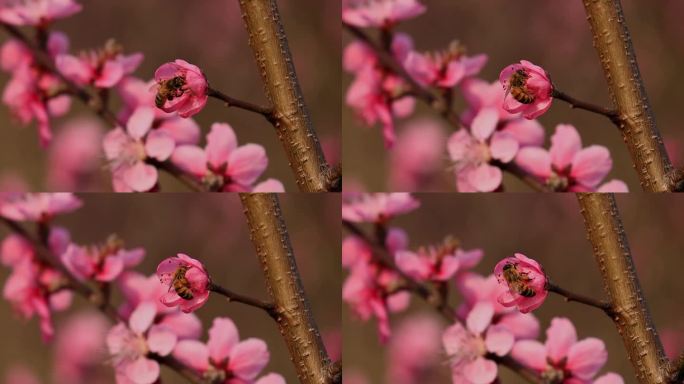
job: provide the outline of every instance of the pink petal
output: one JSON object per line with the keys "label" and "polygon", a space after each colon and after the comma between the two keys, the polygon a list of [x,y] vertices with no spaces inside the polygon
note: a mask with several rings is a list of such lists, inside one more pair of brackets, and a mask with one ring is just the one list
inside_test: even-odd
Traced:
{"label": "pink petal", "polygon": [[[258,379],[254,384],[286,384],[285,380],[281,375],[273,373],[270,373]],[[612,383],[603,383],[606,384],[614,384]]]}
{"label": "pink petal", "polygon": [[165,132],[171,136],[177,145],[185,144],[194,145],[199,143],[200,129],[197,123],[192,119],[185,119],[178,117],[165,119],[157,129],[160,131]]}
{"label": "pink petal", "polygon": [[516,339],[533,339],[538,337],[540,329],[539,321],[533,314],[524,314],[516,312],[512,312],[501,317],[497,324],[498,325],[508,328],[514,335]]}
{"label": "pink petal", "polygon": [[536,147],[524,147],[526,148],[521,148],[516,156],[515,163],[529,173],[542,179],[546,179],[551,176],[552,171],[551,166],[551,156],[546,150]]}
{"label": "pink petal", "polygon": [[159,378],[160,370],[159,364],[155,361],[144,357],[141,357],[133,362],[126,364],[125,370],[125,374],[134,384],[152,384]]}
{"label": "pink petal", "polygon": [[445,330],[442,335],[442,343],[447,355],[451,356],[457,354],[462,350],[463,346],[463,341],[466,336],[467,338],[468,331],[464,329],[460,322],[456,322]]}
{"label": "pink petal", "polygon": [[619,375],[611,372],[604,375],[594,380],[593,384],[624,384],[624,379]]}
{"label": "pink petal", "polygon": [[166,306],[169,307],[175,307],[187,301],[185,300],[178,295],[175,291],[176,290],[171,289],[170,291],[165,294],[160,298],[160,302]]}
{"label": "pink petal", "polygon": [[473,136],[479,140],[484,141],[491,136],[495,129],[497,125],[498,121],[498,112],[496,109],[487,107],[480,110],[473,120],[470,128]]}
{"label": "pink petal", "polygon": [[230,354],[229,365],[229,369],[239,378],[246,380],[253,380],[266,365],[270,357],[266,343],[259,339],[251,338],[236,345],[232,350]]}
{"label": "pink petal", "polygon": [[181,300],[180,305],[181,311],[185,313],[189,313],[194,311],[199,308],[205,304],[209,297],[209,290],[195,294],[191,300]]}
{"label": "pink petal", "polygon": [[534,103],[526,105],[525,104],[526,108],[521,109],[524,118],[529,119],[535,119],[543,114],[551,107],[554,98],[547,98],[549,99],[535,101]]}
{"label": "pink petal", "polygon": [[555,134],[551,137],[551,146],[550,150],[551,160],[556,169],[562,170],[569,166],[572,162],[575,155],[581,150],[582,144],[579,134],[573,125],[561,124],[556,127]]}
{"label": "pink petal", "polygon": [[157,313],[156,308],[156,304],[152,302],[147,301],[139,304],[135,310],[132,313],[129,319],[129,325],[130,329],[136,333],[141,334],[145,332],[149,328],[153,321]]}
{"label": "pink petal", "polygon": [[608,149],[602,146],[594,145],[581,150],[573,159],[572,164],[571,176],[579,183],[592,188],[597,186],[610,171],[612,167],[612,161]]}
{"label": "pink petal", "polygon": [[544,142],[545,133],[542,125],[537,120],[519,119],[514,120],[506,123],[501,132],[506,132],[515,138],[519,142],[520,146],[541,146]]}
{"label": "pink petal", "polygon": [[559,362],[566,357],[570,348],[576,343],[577,339],[576,331],[571,321],[565,318],[554,318],[551,322],[551,326],[546,330],[547,340],[545,344],[550,359],[555,362]]}
{"label": "pink petal", "polygon": [[237,328],[231,319],[227,318],[215,318],[212,326],[209,332],[209,339],[207,345],[210,357],[216,362],[222,362],[227,358],[228,358],[231,351],[239,342],[239,334]]}
{"label": "pink petal", "polygon": [[180,312],[176,312],[164,316],[158,324],[166,327],[172,331],[177,336],[179,340],[184,339],[198,339],[202,332],[202,324],[199,318],[193,314],[187,314]]}
{"label": "pink petal", "polygon": [[105,63],[101,71],[100,76],[96,79],[94,83],[96,87],[105,88],[109,88],[115,85],[122,79],[124,74],[124,70],[121,65],[121,64],[115,61],[108,60]]}
{"label": "pink petal", "polygon": [[504,356],[510,351],[514,344],[515,339],[513,333],[504,327],[498,326],[492,326],[487,329],[485,340],[485,343],[487,350],[500,356]]}
{"label": "pink petal", "polygon": [[210,164],[215,167],[219,167],[224,164],[228,163],[228,159],[230,155],[237,147],[237,139],[234,131],[229,124],[221,123],[214,123],[211,127],[211,131],[207,136],[207,148],[206,146],[207,159]]}
{"label": "pink petal", "polygon": [[511,355],[514,359],[525,366],[533,369],[539,371],[545,370],[547,366],[546,349],[541,343],[535,340],[522,340],[517,342],[516,342],[512,350]]}
{"label": "pink petal", "polygon": [[206,166],[207,162],[207,157],[205,152],[201,148],[190,145],[183,145],[177,147],[174,151],[171,157],[171,162],[179,168],[196,176],[200,177],[206,174],[207,170]]}
{"label": "pink petal", "polygon": [[123,171],[123,178],[126,184],[136,192],[146,192],[153,188],[157,181],[158,177],[158,173],[156,168],[141,161],[140,161]]}
{"label": "pink petal", "polygon": [[135,139],[141,139],[151,129],[154,118],[154,109],[147,107],[138,107],[129,118],[127,125],[127,131],[129,135]]}
{"label": "pink petal", "polygon": [[422,257],[410,251],[398,251],[395,256],[395,261],[399,269],[410,276],[417,279],[424,279],[428,278],[431,272],[431,267],[427,258]]}
{"label": "pink petal", "polygon": [[269,178],[255,185],[251,192],[260,193],[280,193],[285,192],[284,185],[278,179]]}
{"label": "pink petal", "polygon": [[477,359],[470,363],[466,364],[463,370],[464,376],[473,384],[491,384],[496,378],[498,373],[497,364],[492,361],[479,356]]}
{"label": "pink petal", "polygon": [[160,161],[166,161],[172,154],[175,147],[175,141],[165,132],[157,130],[154,130],[148,134],[145,143],[145,150],[147,155]]}
{"label": "pink petal", "polygon": [[112,281],[118,277],[124,269],[124,265],[123,261],[120,257],[114,256],[109,256],[105,258],[105,260],[100,271],[95,275],[95,279],[99,281],[106,282]]}
{"label": "pink petal", "polygon": [[209,368],[209,353],[206,345],[196,340],[180,340],[177,344],[173,351],[173,356],[180,361],[192,368],[198,371],[204,371]]}
{"label": "pink petal", "polygon": [[468,173],[468,182],[481,192],[491,192],[497,189],[501,185],[502,179],[502,172],[500,168],[486,164],[482,164]]}
{"label": "pink petal", "polygon": [[177,340],[177,335],[165,326],[155,325],[150,328],[147,337],[147,343],[150,351],[158,354],[162,356],[168,355],[175,347]]}
{"label": "pink petal", "polygon": [[66,77],[81,85],[89,82],[93,75],[91,67],[85,62],[74,56],[65,54],[63,55],[58,55],[55,60],[56,67]]}
{"label": "pink petal", "polygon": [[519,146],[518,142],[510,135],[504,132],[495,132],[492,136],[490,147],[491,156],[494,158],[499,160],[504,163],[510,162],[518,152]]}
{"label": "pink petal", "polygon": [[440,271],[438,273],[434,278],[438,280],[445,281],[451,278],[461,267],[461,261],[457,257],[451,256],[447,256],[442,259]]}
{"label": "pink petal", "polygon": [[494,307],[488,302],[481,301],[477,303],[471,310],[466,319],[466,325],[467,329],[473,333],[478,334],[482,334],[484,331],[491,323],[494,313]]}
{"label": "pink petal", "polygon": [[566,369],[570,370],[574,376],[580,379],[589,380],[593,378],[600,370],[606,362],[608,357],[604,342],[595,338],[587,338],[575,344],[569,349],[567,357]]}
{"label": "pink petal", "polygon": [[603,193],[625,193],[629,192],[627,185],[621,180],[613,179],[603,184],[599,187],[597,191]]}
{"label": "pink petal", "polygon": [[244,185],[252,185],[256,180],[264,171],[268,164],[268,159],[262,146],[254,144],[248,144],[238,148],[230,154],[228,165],[227,174],[231,177],[234,182]]}

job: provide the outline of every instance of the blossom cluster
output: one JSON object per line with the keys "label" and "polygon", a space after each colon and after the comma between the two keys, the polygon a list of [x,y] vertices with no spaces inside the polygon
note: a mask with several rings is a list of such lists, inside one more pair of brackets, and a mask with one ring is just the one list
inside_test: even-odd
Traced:
{"label": "blossom cluster", "polygon": [[[509,357],[547,382],[572,384],[577,383],[619,384],[625,381],[613,372],[598,376],[608,357],[605,344],[598,338],[578,339],[576,330],[569,318],[555,317],[546,332],[546,343],[538,341],[541,324],[532,312],[542,305],[548,294],[548,278],[538,262],[520,253],[502,259],[488,276],[472,271],[485,256],[481,249],[464,250],[455,238],[448,236],[438,244],[411,248],[408,232],[391,224],[392,219],[420,208],[420,201],[406,193],[387,194],[368,194],[345,196],[342,211],[343,220],[356,225],[370,224],[378,238],[373,240],[354,231],[342,241],[342,264],[348,271],[343,288],[343,299],[361,321],[376,319],[381,342],[390,344],[390,366],[388,374],[401,382],[412,383],[425,382],[430,364],[440,347],[448,357],[453,382],[460,384],[497,383],[499,362],[502,357]],[[436,292],[428,295],[427,301],[445,309],[446,292],[454,287],[460,298],[460,305],[445,315],[454,322],[446,326],[435,320],[423,319],[401,326],[396,336],[390,321],[390,313],[404,311],[408,306],[411,292],[425,297],[425,290]],[[401,347],[394,348],[395,343],[401,343]],[[422,287],[417,292],[416,283]]]}
{"label": "blossom cluster", "polygon": [[[200,127],[191,117],[202,110],[208,100],[208,82],[200,68],[181,59],[161,65],[149,81],[133,75],[145,56],[141,52],[125,53],[124,47],[111,39],[99,48],[75,53],[71,51],[68,35],[50,28],[54,21],[74,15],[83,8],[74,0],[37,0],[39,1],[3,2],[0,6],[0,21],[14,28],[26,27],[34,30],[39,39],[35,45],[13,38],[7,40],[0,49],[0,68],[11,76],[3,92],[2,101],[21,124],[37,123],[40,142],[46,148],[53,142],[52,119],[69,113],[72,98],[81,99],[103,116],[112,129],[102,138],[91,135],[69,136],[68,145],[79,149],[76,154],[66,150],[55,150],[50,163],[60,167],[57,188],[72,190],[84,170],[94,173],[98,167],[84,167],[84,163],[99,161],[97,154],[103,151],[111,177],[113,187],[116,192],[143,192],[159,190],[159,170],[183,173],[201,188],[213,191],[283,191],[283,183],[272,178],[256,184],[268,165],[268,158],[263,146],[256,144],[238,145],[237,138],[231,126],[225,123],[213,123],[205,148],[200,147]],[[108,102],[116,94],[121,100],[120,110],[110,112]]]}
{"label": "blossom cluster", "polygon": [[[228,383],[280,384],[285,382],[281,375],[273,374],[258,377],[267,364],[270,356],[266,342],[256,338],[241,339],[237,328],[231,319],[223,317],[215,318],[206,343],[201,341],[202,323],[194,312],[208,301],[210,278],[201,262],[182,253],[161,261],[155,274],[148,276],[133,270],[146,257],[144,248],[126,248],[120,237],[112,236],[100,244],[82,245],[73,241],[67,229],[51,224],[55,216],[72,212],[82,206],[81,199],[69,193],[39,194],[5,194],[0,197],[0,218],[13,223],[32,222],[37,224],[39,235],[35,239],[18,231],[6,236],[0,246],[0,262],[12,270],[3,288],[3,295],[18,315],[26,319],[38,317],[42,335],[47,342],[55,336],[53,317],[56,312],[68,309],[79,284],[106,292],[117,288],[123,301],[109,313],[114,325],[102,325],[106,320],[84,320],[88,329],[98,327],[90,340],[80,327],[68,352],[58,357],[59,377],[70,377],[69,382],[88,382],[89,368],[108,360],[114,368],[117,383],[152,384],[160,379],[160,358],[173,357],[190,371],[213,382]],[[108,355],[98,362],[92,361],[98,348],[107,350]]]}
{"label": "blossom cluster", "polygon": [[[544,188],[554,191],[573,191],[627,192],[626,184],[619,180],[603,181],[612,169],[612,159],[607,147],[592,144],[584,149],[576,128],[567,124],[558,125],[548,150],[544,149],[545,135],[544,127],[535,119],[550,108],[553,100],[553,84],[544,69],[525,60],[505,68],[497,81],[490,82],[478,76],[488,59],[486,54],[468,55],[463,45],[455,41],[442,51],[423,53],[414,49],[414,42],[410,35],[396,31],[397,24],[423,14],[427,8],[418,0],[389,0],[349,1],[343,4],[342,21],[352,28],[369,28],[378,30],[384,46],[375,47],[361,39],[350,42],[344,50],[343,65],[354,77],[347,91],[346,102],[365,125],[381,124],[386,147],[390,148],[399,143],[391,164],[391,181],[398,190],[421,190],[429,185],[430,175],[444,171],[440,156],[447,152],[457,191],[463,192],[489,192],[502,190],[503,172],[514,168],[523,172]],[[395,119],[412,116],[418,92],[416,86],[444,97],[446,105],[435,106],[434,96],[428,96],[427,103],[443,114],[451,109],[454,97],[461,96],[465,104],[464,110],[459,112],[457,122],[450,120],[456,131],[445,139],[428,127],[435,126],[424,120],[420,125],[426,126],[424,136],[419,130],[397,136],[395,132]],[[379,56],[378,49],[391,56],[398,68],[387,65]]]}

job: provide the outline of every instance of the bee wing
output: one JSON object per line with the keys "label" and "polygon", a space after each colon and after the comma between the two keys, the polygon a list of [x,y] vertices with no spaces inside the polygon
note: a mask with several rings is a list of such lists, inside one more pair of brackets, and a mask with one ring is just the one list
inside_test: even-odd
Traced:
{"label": "bee wing", "polygon": [[152,91],[157,92],[159,90],[160,86],[158,83],[155,83],[153,84],[149,87],[148,91]]}

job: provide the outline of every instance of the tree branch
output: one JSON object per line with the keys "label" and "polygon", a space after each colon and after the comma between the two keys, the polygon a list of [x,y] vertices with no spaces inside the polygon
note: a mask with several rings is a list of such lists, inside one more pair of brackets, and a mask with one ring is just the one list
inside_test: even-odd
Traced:
{"label": "tree branch", "polygon": [[564,289],[548,281],[546,288],[549,292],[553,292],[559,295],[564,297],[567,302],[576,302],[591,306],[599,309],[605,312],[608,316],[612,318],[614,314],[612,309],[610,303],[604,301],[600,301],[590,297],[574,293]]}
{"label": "tree branch", "polygon": [[240,194],[250,232],[250,237],[262,266],[269,294],[274,302],[278,325],[286,343],[300,382],[304,384],[330,384],[337,383],[329,373],[333,369],[310,308],[299,274],[289,237],[276,194]]}
{"label": "tree branch", "polygon": [[616,110],[610,109],[586,102],[577,99],[559,90],[554,87],[553,90],[552,97],[563,101],[569,104],[571,108],[581,109],[598,114],[602,115],[606,117],[619,127],[621,123],[619,116],[619,114]]}
{"label": "tree branch", "polygon": [[588,20],[591,26],[594,44],[600,59],[613,101],[619,113],[619,124],[625,142],[629,150],[643,190],[651,192],[665,192],[673,189],[672,173],[673,169],[659,133],[640,73],[628,29],[626,25],[621,5],[619,0],[583,0]]}
{"label": "tree branch", "polygon": [[307,192],[323,192],[333,190],[333,184],[338,185],[327,178],[331,167],[325,160],[319,141],[308,114],[297,78],[293,61],[275,0],[239,0],[241,12],[249,38],[249,42],[256,60],[265,90],[267,98],[274,107],[273,116],[277,132],[288,158],[300,190]]}
{"label": "tree branch", "polygon": [[643,384],[660,384],[669,382],[669,365],[646,304],[646,300],[641,290],[624,229],[619,214],[613,194],[581,193],[577,195],[588,237],[593,249],[594,256],[600,268],[606,292],[608,293],[613,311],[613,321],[623,340],[630,360],[636,372],[637,379]]}
{"label": "tree branch", "polygon": [[272,318],[277,319],[277,315],[275,305],[271,303],[263,301],[244,295],[234,292],[221,286],[211,282],[209,286],[209,290],[213,292],[217,293],[225,297],[230,301],[241,303],[250,306],[260,309],[264,311],[269,314]]}
{"label": "tree branch", "polygon": [[212,97],[225,102],[226,107],[234,107],[245,110],[260,114],[266,118],[270,122],[276,122],[274,115],[273,117],[273,109],[270,107],[263,106],[248,102],[233,98],[217,90],[209,87],[207,93],[209,97]]}

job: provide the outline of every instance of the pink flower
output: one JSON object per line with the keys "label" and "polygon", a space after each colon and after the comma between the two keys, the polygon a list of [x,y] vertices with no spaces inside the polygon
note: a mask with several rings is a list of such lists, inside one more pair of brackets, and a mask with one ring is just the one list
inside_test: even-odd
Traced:
{"label": "pink flower", "polygon": [[416,253],[409,251],[400,251],[395,254],[395,261],[398,268],[411,277],[418,280],[446,281],[450,279],[457,273],[472,268],[477,265],[483,256],[483,252],[480,248],[469,251],[465,251],[460,248],[457,241],[452,238],[446,238],[443,243],[438,246],[432,246],[418,249]]}
{"label": "pink flower", "polygon": [[44,26],[55,20],[68,17],[81,11],[82,6],[73,0],[34,0],[30,1],[18,0],[6,0],[0,7],[0,21],[19,26],[27,25],[34,26]]}
{"label": "pink flower", "polygon": [[[173,307],[180,306],[181,310],[186,313],[192,312],[199,308],[208,300],[210,279],[201,262],[182,253],[178,253],[176,257],[171,257],[164,260],[157,266],[157,275],[164,286],[168,286],[169,291],[159,299],[166,306]],[[178,283],[179,279],[184,279],[184,282]]]}
{"label": "pink flower", "polygon": [[113,180],[113,186],[116,192],[143,192],[151,190],[157,184],[158,172],[155,166],[147,163],[152,160],[165,161],[170,157],[175,147],[175,142],[169,134],[152,128],[154,120],[154,112],[151,108],[140,107],[132,114],[127,123],[126,131],[118,127],[106,134],[103,143],[105,155],[110,164]]}
{"label": "pink flower", "polygon": [[116,85],[127,75],[135,71],[142,61],[144,57],[142,53],[135,53],[131,55],[126,55],[122,54],[123,48],[113,40],[109,40],[106,44],[104,48],[98,51],[82,52],[79,57],[66,54],[58,55],[55,60],[56,67],[64,76],[80,85],[90,84],[100,88],[110,88]]}
{"label": "pink flower", "polygon": [[514,64],[507,67],[502,70],[499,77],[500,82],[506,91],[506,95],[503,105],[504,109],[511,113],[522,113],[523,117],[530,119],[534,119],[546,112],[550,107],[553,100],[552,94],[553,90],[553,85],[550,80],[548,75],[544,69],[535,65],[528,61],[523,60],[518,64]]}
{"label": "pink flower", "polygon": [[164,97],[161,109],[166,112],[178,111],[179,116],[186,118],[196,114],[204,107],[207,101],[208,84],[205,76],[198,67],[178,58],[173,62],[169,62],[164,64],[157,69],[154,76],[158,86],[157,90],[159,97]]}
{"label": "pink flower", "polygon": [[62,261],[65,266],[73,276],[80,280],[85,280],[90,279],[101,282],[111,282],[118,278],[125,269],[133,267],[139,264],[143,259],[145,255],[144,249],[138,248],[131,250],[127,250],[123,249],[123,242],[114,236],[108,239],[106,243],[101,246],[84,247],[73,244],[69,245],[65,252],[61,256]]}
{"label": "pink flower", "polygon": [[353,200],[343,203],[342,210],[342,216],[344,220],[355,222],[385,223],[397,216],[403,214],[410,212],[420,207],[420,202],[414,198],[408,193],[377,193],[373,194],[364,194]]}
{"label": "pink flower", "polygon": [[502,172],[500,168],[492,164],[493,160],[503,163],[512,161],[519,149],[519,142],[509,133],[496,130],[498,122],[498,112],[492,108],[483,108],[473,120],[469,130],[462,128],[451,136],[447,144],[449,155],[454,164],[458,191],[463,192],[491,192],[500,187],[502,180]]}
{"label": "pink flower", "polygon": [[0,200],[0,215],[8,219],[18,221],[28,221],[45,222],[50,220],[57,215],[74,211],[82,206],[81,200],[71,193],[26,193],[4,201]]}
{"label": "pink flower", "polygon": [[[270,357],[267,345],[263,340],[252,338],[240,341],[239,332],[233,321],[228,318],[215,318],[211,327],[207,344],[194,340],[180,341],[172,353],[174,357],[212,382],[217,382],[229,384],[252,383],[267,364]],[[271,374],[261,379],[263,383],[279,383],[277,375]]]}
{"label": "pink flower", "polygon": [[101,158],[103,157],[101,144],[104,130],[100,120],[88,118],[80,118],[70,121],[60,128],[49,150],[47,184],[50,190],[86,191],[95,189],[101,173]]}
{"label": "pink flower", "polygon": [[388,382],[395,384],[413,384],[429,382],[440,366],[441,350],[439,341],[442,331],[442,326],[439,320],[432,316],[421,314],[404,319],[398,327],[390,342],[388,354],[389,361],[388,368]]}
{"label": "pink flower", "polygon": [[456,281],[458,289],[464,298],[464,301],[457,310],[457,317],[464,320],[475,305],[479,303],[486,302],[493,306],[495,314],[492,323],[506,328],[515,336],[516,340],[535,338],[538,336],[540,327],[539,322],[533,314],[529,313],[525,314],[521,313],[514,307],[506,307],[500,304],[498,300],[499,296],[508,290],[508,287],[500,285],[495,275],[490,275],[485,277],[473,272],[467,272],[458,276]]}
{"label": "pink flower", "polygon": [[572,125],[560,124],[556,128],[555,134],[551,137],[551,147],[549,151],[535,147],[529,147],[521,149],[516,158],[516,163],[525,170],[538,178],[553,190],[558,191],[587,192],[599,189],[603,192],[627,192],[627,187],[622,181],[614,180],[599,188],[599,184],[612,169],[612,160],[608,149],[602,146],[593,145],[583,149],[581,139],[578,132]]}
{"label": "pink flower", "polygon": [[[172,156],[171,161],[180,168],[194,176],[211,191],[222,191],[245,192],[250,191],[254,188],[253,185],[266,168],[268,164],[268,159],[263,147],[256,144],[248,144],[238,147],[236,135],[231,126],[225,123],[213,123],[210,132],[207,136],[207,144],[205,149],[189,145],[184,145],[177,147]],[[270,188],[278,189],[278,185],[271,185]]]}
{"label": "pink flower", "polygon": [[497,377],[497,364],[486,356],[490,353],[500,356],[506,355],[514,345],[514,336],[507,328],[491,324],[494,314],[494,308],[490,303],[484,302],[475,305],[466,318],[465,327],[459,321],[445,330],[442,337],[443,346],[450,360],[453,382],[467,384],[485,384],[492,383]]}
{"label": "pink flower", "polygon": [[[525,366],[534,370],[544,377],[554,382],[566,384],[577,384],[591,382],[596,375],[606,362],[608,357],[603,341],[596,338],[587,338],[578,342],[575,328],[569,319],[556,317],[551,322],[551,326],[546,330],[547,338],[545,345],[535,340],[524,340],[516,342],[511,356]],[[600,380],[604,383],[619,383],[613,375],[608,375]]]}
{"label": "pink flower", "polygon": [[366,321],[373,317],[377,318],[380,341],[384,343],[389,339],[391,332],[389,321],[389,313],[403,311],[408,307],[410,296],[407,292],[401,292],[388,294],[397,283],[398,277],[395,273],[371,264],[360,263],[355,266],[343,284],[342,293],[343,300],[350,305],[355,314],[362,320]]}
{"label": "pink flower", "polygon": [[10,234],[4,238],[0,247],[0,261],[4,266],[13,267],[25,262],[33,260],[35,256],[35,252],[31,243],[21,236],[16,234]]}
{"label": "pink flower", "polygon": [[107,347],[111,355],[118,382],[142,384],[151,384],[157,381],[160,371],[159,363],[147,357],[150,352],[162,356],[168,356],[176,345],[178,338],[168,327],[154,323],[156,313],[155,304],[151,302],[144,302],[139,305],[131,315],[128,324],[120,323],[111,328],[106,338]]}
{"label": "pink flower", "polygon": [[70,317],[65,324],[58,329],[55,346],[54,378],[57,382],[80,383],[105,383],[110,377],[105,376],[102,367],[102,362],[105,358],[105,340],[109,325],[106,317],[98,312],[81,312]]}
{"label": "pink flower", "polygon": [[523,313],[527,313],[541,306],[548,294],[546,287],[547,279],[542,267],[538,262],[519,253],[515,253],[515,257],[510,257],[502,259],[495,267],[494,272],[500,285],[509,288],[498,297],[499,303],[505,306],[515,306]]}
{"label": "pink flower", "polygon": [[455,86],[465,78],[477,75],[486,64],[487,58],[486,54],[481,54],[469,57],[464,54],[464,49],[457,41],[450,45],[448,49],[442,52],[428,53],[423,54],[416,52],[409,53],[404,63],[408,72],[415,80],[424,85],[429,85],[444,88],[451,88]]}
{"label": "pink flower", "polygon": [[343,3],[342,18],[343,22],[359,27],[375,27],[388,28],[400,21],[413,18],[425,12],[426,7],[417,0],[348,0]]}
{"label": "pink flower", "polygon": [[624,384],[624,380],[620,375],[611,372],[601,376],[595,380],[594,379],[593,384]]}
{"label": "pink flower", "polygon": [[444,151],[446,139],[446,130],[438,121],[425,119],[412,122],[404,127],[391,153],[390,184],[390,190],[397,191],[424,191],[430,188],[443,172]]}

